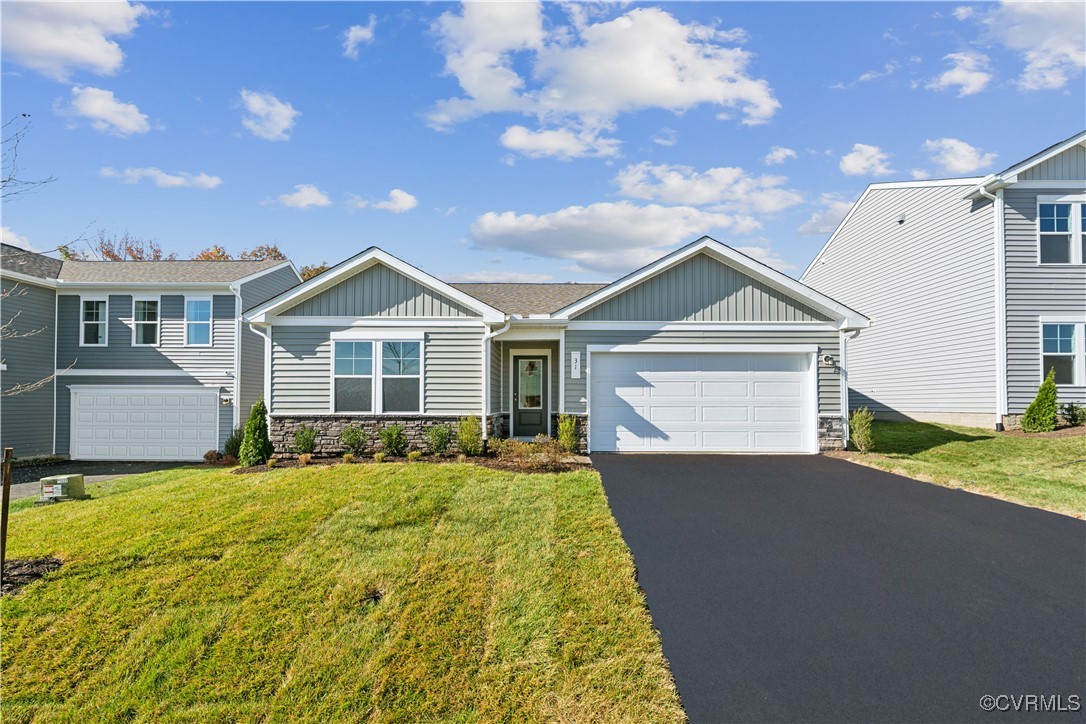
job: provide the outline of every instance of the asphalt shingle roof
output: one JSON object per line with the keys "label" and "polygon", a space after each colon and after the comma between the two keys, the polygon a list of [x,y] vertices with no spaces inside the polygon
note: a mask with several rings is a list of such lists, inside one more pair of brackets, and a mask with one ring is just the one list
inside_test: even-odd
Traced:
{"label": "asphalt shingle roof", "polygon": [[452,283],[451,286],[505,313],[526,316],[533,314],[549,314],[565,307],[607,286],[605,283]]}
{"label": "asphalt shingle roof", "polygon": [[254,261],[137,261],[123,262],[101,261],[64,261],[58,278],[65,282],[84,282],[153,283],[157,282],[194,283],[228,283],[281,264],[282,260],[268,260]]}
{"label": "asphalt shingle roof", "polygon": [[60,272],[62,265],[62,261],[3,243],[0,247],[0,268],[6,271],[16,272],[43,279],[56,279]]}

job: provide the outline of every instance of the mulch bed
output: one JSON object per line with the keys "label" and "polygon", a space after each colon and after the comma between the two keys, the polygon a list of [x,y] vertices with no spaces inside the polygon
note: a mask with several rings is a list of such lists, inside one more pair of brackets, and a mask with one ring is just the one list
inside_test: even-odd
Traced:
{"label": "mulch bed", "polygon": [[1059,438],[1079,436],[1086,436],[1086,426],[1078,425],[1080,426],[1063,426],[1049,432],[1025,432],[1020,429],[1012,429],[1006,430],[1001,434],[1017,437],[1044,438]]}
{"label": "mulch bed", "polygon": [[15,559],[6,561],[4,567],[4,575],[0,589],[0,595],[14,595],[26,585],[57,569],[62,565],[62,561],[54,557],[45,557],[33,559]]}
{"label": "mulch bed", "polygon": [[[509,459],[490,456],[469,457],[466,462],[487,468],[504,471],[526,473],[555,473],[591,469],[591,464],[569,461],[552,464],[544,464],[538,461]],[[230,471],[235,474],[245,474],[265,472],[271,469],[327,466],[344,464],[341,458],[321,458],[311,460],[308,466],[302,466],[295,460],[279,460],[273,468],[262,465],[246,467],[235,467]],[[457,456],[424,456],[416,462],[424,462],[441,464],[461,462]],[[379,464],[371,458],[359,458],[349,464],[367,465]],[[386,457],[383,463],[410,462],[406,457]]]}

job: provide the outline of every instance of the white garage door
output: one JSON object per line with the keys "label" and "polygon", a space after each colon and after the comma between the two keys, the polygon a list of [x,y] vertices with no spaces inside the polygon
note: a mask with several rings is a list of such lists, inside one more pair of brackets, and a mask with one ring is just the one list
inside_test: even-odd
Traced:
{"label": "white garage door", "polygon": [[809,354],[651,353],[610,353],[592,353],[591,366],[590,446],[593,451],[634,452],[815,452],[815,418]]}
{"label": "white garage door", "polygon": [[71,388],[71,458],[78,460],[163,460],[192,461],[201,460],[206,451],[218,448],[218,430],[219,398],[217,390],[200,387],[141,387],[117,388],[90,386],[79,387]]}

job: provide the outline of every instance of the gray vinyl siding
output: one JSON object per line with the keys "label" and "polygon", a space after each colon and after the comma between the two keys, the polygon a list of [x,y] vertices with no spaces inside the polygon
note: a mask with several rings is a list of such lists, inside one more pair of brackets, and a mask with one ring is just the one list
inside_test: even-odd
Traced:
{"label": "gray vinyl siding", "polygon": [[[57,386],[56,403],[56,423],[57,455],[68,455],[70,450],[71,402],[70,385],[96,385],[112,387],[135,386],[156,386],[173,387],[189,385],[200,386],[199,382],[193,378],[176,377],[166,377],[121,378],[114,376],[77,375],[68,373],[59,378]],[[218,446],[220,451],[232,427],[233,405],[220,405],[218,421]],[[221,395],[228,390],[219,386],[218,390]]]}
{"label": "gray vinyl siding", "polygon": [[[255,403],[263,393],[264,383],[264,339],[252,331],[247,324],[242,323],[240,337],[238,384],[238,401],[240,420],[244,420]],[[291,267],[285,267],[263,275],[243,284],[240,289],[241,308],[248,311],[301,282]]]}
{"label": "gray vinyl siding", "polygon": [[[89,374],[102,369],[172,370],[187,374],[203,384],[223,386],[229,390],[233,390],[234,348],[236,325],[236,298],[232,295],[214,295],[212,307],[212,347],[185,347],[184,299],[182,295],[161,295],[159,342],[158,347],[132,346],[132,295],[110,294],[108,298],[108,345],[100,347],[80,346],[80,296],[61,294],[58,298],[57,368],[71,367]],[[157,377],[159,381],[181,379],[184,375],[173,377]]]}
{"label": "gray vinyl siding", "polygon": [[[994,421],[997,391],[995,264],[994,226],[991,203],[962,200],[964,186],[926,186],[871,190],[812,268],[803,275],[803,282],[872,318],[872,326],[848,342],[850,406],[866,405],[876,413],[991,413]],[[903,213],[906,222],[897,223]]]}
{"label": "gray vinyl siding", "polygon": [[367,268],[314,296],[280,313],[285,316],[382,317],[469,317],[478,315],[455,301],[430,289],[384,265],[378,264]]}
{"label": "gray vinyl siding", "polygon": [[[272,413],[277,414],[330,413],[331,333],[345,328],[339,327],[300,327],[280,326],[273,329],[271,384],[272,388]],[[424,413],[440,415],[480,414],[483,405],[482,384],[482,327],[450,327],[426,331],[424,342]]]}
{"label": "gray vinyl siding", "polygon": [[558,412],[560,408],[559,404],[560,386],[560,364],[559,345],[557,341],[520,341],[504,343],[502,367],[501,394],[501,412],[511,412],[511,383],[513,376],[510,355],[510,349],[515,356],[519,350],[528,349],[545,349],[550,351],[549,370],[550,385],[549,394],[549,406],[551,412]]}
{"label": "gray vinyl siding", "polygon": [[[840,333],[835,330],[800,332],[769,332],[699,331],[679,332],[567,330],[565,341],[566,368],[565,411],[571,413],[586,413],[588,376],[583,369],[581,379],[572,379],[568,375],[570,353],[578,350],[581,354],[583,368],[588,368],[587,346],[597,344],[611,345],[648,343],[667,344],[814,344],[819,346],[819,355],[828,354],[839,360]],[[818,365],[818,412],[822,415],[836,415],[841,413],[840,375],[833,367]]]}
{"label": "gray vinyl siding", "polygon": [[502,404],[503,398],[504,344],[493,339],[490,343],[490,377],[489,381],[490,393],[490,407],[489,412],[492,414],[502,412],[503,408]]}
{"label": "gray vinyl siding", "polygon": [[[17,334],[26,336],[10,337],[1,344],[0,356],[7,369],[0,373],[0,383],[5,391],[21,384],[31,384],[52,376],[54,357],[55,291],[34,285],[3,279],[1,284],[4,296],[0,312],[4,324],[10,323],[9,335]],[[53,422],[52,407],[55,382],[51,381],[38,389],[7,397],[0,397],[0,447],[12,447],[17,458],[49,454],[53,451]]]}
{"label": "gray vinyl siding", "polygon": [[[1019,189],[1012,186],[1004,190],[1004,214],[1006,249],[1007,339],[1008,413],[1021,414],[1034,397],[1041,380],[1040,317],[1050,314],[1076,315],[1079,321],[1086,321],[1086,265],[1039,265],[1037,226],[1037,195],[1065,195],[1072,192],[1067,189]],[[1086,386],[1059,386],[1060,401],[1086,402]]]}
{"label": "gray vinyl siding", "polygon": [[1018,174],[1018,180],[1023,181],[1081,180],[1086,178],[1086,148],[1076,145],[1056,156]]}
{"label": "gray vinyl siding", "polygon": [[825,315],[738,270],[704,254],[700,254],[642,282],[628,290],[589,309],[574,318],[580,321],[617,321],[790,322],[824,321],[828,319]]}

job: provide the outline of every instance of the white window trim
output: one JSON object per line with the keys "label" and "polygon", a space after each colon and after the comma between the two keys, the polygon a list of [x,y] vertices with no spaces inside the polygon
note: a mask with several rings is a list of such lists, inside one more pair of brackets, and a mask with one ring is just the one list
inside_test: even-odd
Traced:
{"label": "white window trim", "polygon": [[[332,345],[329,365],[330,379],[329,402],[329,412],[333,414],[350,415],[368,415],[382,417],[390,417],[425,414],[425,354],[424,333],[412,331],[406,334],[395,335],[381,334],[360,334],[356,331],[348,331],[332,332],[330,336]],[[335,346],[336,342],[367,342],[372,344],[371,404],[373,409],[369,412],[336,411],[335,398],[335,381],[337,377],[350,378],[362,378],[366,375],[335,375]],[[390,379],[411,379],[417,375],[383,375],[383,342],[399,342],[416,343],[419,347],[419,410],[383,412],[383,386],[381,382],[386,376]]]}
{"label": "white window trim", "polygon": [[[1037,256],[1037,265],[1047,267],[1062,267],[1086,265],[1086,261],[1083,257],[1084,252],[1082,238],[1086,230],[1082,225],[1082,208],[1086,203],[1086,195],[1077,194],[1075,195],[1038,195],[1036,199],[1035,212],[1035,229]],[[1041,204],[1071,204],[1069,230],[1071,250],[1070,248],[1070,262],[1041,262],[1041,237],[1040,208]],[[1057,234],[1061,232],[1045,232],[1049,234]]]}
{"label": "white window trim", "polygon": [[[185,347],[200,348],[209,348],[214,346],[214,300],[213,296],[207,295],[186,295],[183,297],[184,309],[184,322],[183,339]],[[188,332],[190,321],[188,317],[188,305],[190,301],[207,301],[209,304],[209,318],[206,322],[202,321],[193,321],[192,324],[207,324],[209,329],[209,342],[206,344],[189,343]]]}
{"label": "white window trim", "polygon": [[[158,347],[161,342],[162,307],[161,296],[157,295],[134,295],[132,299],[132,306],[131,315],[132,325],[131,346],[136,347]],[[156,303],[155,342],[151,344],[139,343],[136,341],[137,337],[137,329],[140,324],[152,324],[149,322],[143,322],[137,321],[135,312],[137,302],[147,302],[152,301]]]}
{"label": "white window trim", "polygon": [[[104,347],[108,347],[109,341],[109,301],[107,295],[79,295],[78,318],[79,322],[78,335],[79,347],[90,347],[95,348]],[[105,312],[103,321],[100,323],[104,325],[104,340],[102,343],[90,344],[85,343],[84,329],[85,325],[91,322],[84,322],[84,303],[89,301],[98,302],[105,302]]]}
{"label": "white window trim", "polygon": [[1040,376],[1038,384],[1044,380],[1048,372],[1044,364],[1044,325],[1060,324],[1067,325],[1074,325],[1073,344],[1073,373],[1074,377],[1072,383],[1057,383],[1057,388],[1081,387],[1086,385],[1086,320],[1082,316],[1070,315],[1047,315],[1039,318],[1039,322],[1037,330],[1038,350],[1037,364]]}

